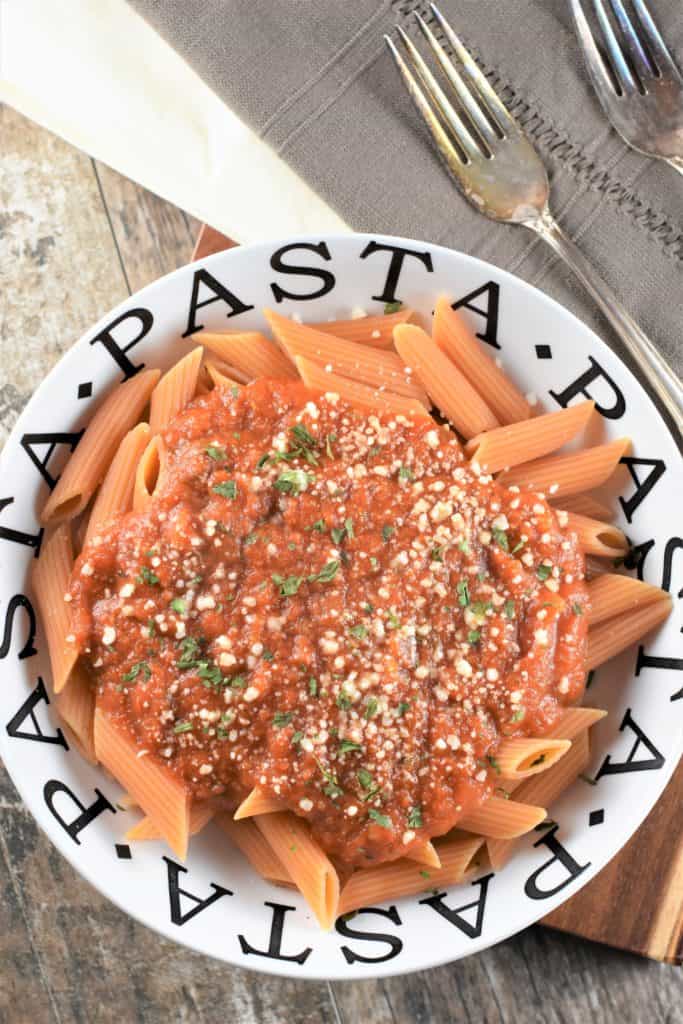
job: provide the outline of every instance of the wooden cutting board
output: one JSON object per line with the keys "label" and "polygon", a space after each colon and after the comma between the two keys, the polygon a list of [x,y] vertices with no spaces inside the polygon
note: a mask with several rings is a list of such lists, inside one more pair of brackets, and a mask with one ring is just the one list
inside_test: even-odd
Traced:
{"label": "wooden cutting board", "polygon": [[[654,959],[677,965],[683,964],[683,764],[681,764],[650,815],[622,851],[585,887],[542,921],[544,925]],[[202,225],[193,254],[193,260],[227,249],[239,244],[207,225]]]}

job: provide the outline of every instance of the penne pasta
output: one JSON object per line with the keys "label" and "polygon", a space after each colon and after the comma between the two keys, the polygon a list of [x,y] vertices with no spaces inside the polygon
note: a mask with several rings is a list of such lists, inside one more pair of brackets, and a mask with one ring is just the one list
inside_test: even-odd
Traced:
{"label": "penne pasta", "polygon": [[184,408],[195,395],[198,383],[203,351],[202,348],[196,348],[176,363],[162,376],[151,395],[149,425],[151,434],[155,435],[164,429],[173,417]]}
{"label": "penne pasta", "polygon": [[219,813],[214,820],[219,827],[240,850],[261,877],[270,882],[281,885],[294,886],[291,877],[268,842],[252,820],[235,821],[229,814]]}
{"label": "penne pasta", "polygon": [[537,738],[513,738],[503,739],[495,755],[495,766],[503,779],[522,779],[546,771],[561,758],[565,755],[571,745],[567,739]]}
{"label": "penne pasta", "polygon": [[555,498],[576,494],[601,485],[612,475],[623,455],[629,450],[631,442],[629,438],[622,438],[615,441],[574,453],[538,459],[503,472],[498,477],[499,482],[508,487],[514,485],[532,487]]}
{"label": "penne pasta", "polygon": [[114,515],[124,513],[132,509],[136,469],[142,455],[149,441],[150,429],[147,423],[139,423],[122,440],[97,494],[87,525],[84,544],[88,542]]}
{"label": "penne pasta", "polygon": [[439,842],[438,851],[441,863],[441,869],[422,870],[412,861],[401,859],[374,867],[354,871],[342,890],[339,906],[339,913],[344,914],[360,908],[374,906],[403,897],[457,884],[462,881],[471,869],[484,843],[484,839],[479,836],[456,835],[452,838]]}
{"label": "penne pasta", "polygon": [[491,430],[499,425],[492,411],[473,387],[426,332],[415,325],[403,324],[394,329],[394,338],[396,349],[406,365],[413,370],[437,408],[462,436],[468,439],[484,431]]}
{"label": "penne pasta", "polygon": [[631,577],[608,573],[588,583],[590,604],[589,625],[593,627],[606,620],[613,619],[639,607],[661,601],[668,603],[668,594],[656,587]]}
{"label": "penne pasta", "polygon": [[458,822],[458,827],[465,831],[493,838],[515,838],[529,831],[546,818],[545,808],[526,804],[496,796],[491,796],[479,807]]}
{"label": "penne pasta", "polygon": [[[589,761],[589,747],[588,732],[585,730],[576,736],[567,754],[546,772],[522,783],[515,791],[515,800],[550,806],[585,769]],[[506,863],[518,842],[516,838],[488,838],[487,843],[487,850],[492,868],[497,871]]]}
{"label": "penne pasta", "polygon": [[139,421],[160,376],[159,370],[149,370],[141,372],[115,388],[100,406],[85,431],[42,511],[41,521],[44,525],[74,518],[85,508],[103,478],[122,439]]}
{"label": "penne pasta", "polygon": [[615,558],[628,552],[630,545],[624,533],[617,527],[585,516],[574,513],[565,512],[566,520],[566,527],[577,534],[581,548],[585,554],[589,554],[600,557]]}
{"label": "penne pasta", "polygon": [[156,491],[163,484],[167,459],[165,442],[162,437],[157,434],[151,438],[140,458],[135,474],[133,498],[133,507],[135,511],[141,511],[148,506]]}
{"label": "penne pasta", "polygon": [[557,504],[565,511],[590,518],[606,521],[612,518],[613,514],[609,507],[587,494],[578,494],[557,500],[553,497],[550,504]]}
{"label": "penne pasta", "polygon": [[97,763],[94,744],[94,725],[95,689],[84,668],[76,661],[68,677],[68,684],[55,697],[55,706],[60,717],[72,732],[70,738],[81,754],[92,764]]}
{"label": "penne pasta", "polygon": [[372,316],[366,316],[345,320],[338,320],[308,324],[312,329],[333,335],[338,338],[381,349],[393,349],[393,328],[399,324],[409,322],[414,315],[412,309],[406,308],[395,313]]}
{"label": "penne pasta", "polygon": [[190,798],[187,790],[171,772],[138,747],[133,739],[117,727],[101,708],[96,706],[94,720],[94,744],[97,758],[127,791],[156,826],[175,854],[183,861],[186,857],[190,826]]}
{"label": "penne pasta", "polygon": [[339,898],[339,878],[333,864],[311,836],[309,826],[290,812],[278,812],[257,816],[255,823],[303,895],[323,930],[330,930],[338,914]]}
{"label": "penne pasta", "polygon": [[233,815],[236,821],[258,815],[267,814],[284,810],[283,805],[277,798],[267,795],[256,787],[241,803]]}
{"label": "penne pasta", "polygon": [[425,842],[417,844],[406,852],[405,859],[432,867],[441,868],[441,861],[437,850],[432,842]]}
{"label": "penne pasta", "polygon": [[594,411],[595,402],[587,401],[571,407],[498,428],[472,438],[464,448],[471,461],[477,463],[483,472],[492,474],[506,468],[517,466],[555,451],[585,429]]}
{"label": "penne pasta", "polygon": [[207,348],[226,363],[230,364],[250,380],[259,378],[276,379],[293,379],[297,376],[290,361],[277,345],[259,332],[215,333],[203,331],[200,335],[193,339]]}
{"label": "penne pasta", "polygon": [[298,355],[295,359],[296,366],[305,384],[312,389],[324,393],[334,393],[344,400],[359,408],[376,412],[390,412],[403,415],[407,417],[425,419],[430,418],[427,409],[420,401],[387,391],[380,392],[364,385],[325,370],[319,364]]}
{"label": "penne pasta", "polygon": [[599,557],[588,555],[586,557],[586,579],[589,580],[594,579],[609,572],[611,567],[607,562],[602,561]]}
{"label": "penne pasta", "polygon": [[428,404],[424,390],[410,377],[402,360],[393,352],[370,349],[360,344],[337,337],[297,323],[266,309],[264,313],[279,344],[294,362],[298,355],[317,363],[334,373],[369,387],[384,389]]}
{"label": "penne pasta", "polygon": [[[211,821],[215,814],[215,809],[206,801],[192,803],[189,815],[189,836],[196,835]],[[164,838],[156,823],[150,817],[144,817],[137,824],[127,831],[125,838],[130,841],[143,840],[156,840]]]}
{"label": "penne pasta", "polygon": [[234,377],[231,377],[222,372],[218,365],[214,364],[207,364],[205,369],[210,383],[212,387],[223,388],[231,388],[229,389],[239,388],[240,385]]}
{"label": "penne pasta", "polygon": [[663,622],[671,613],[672,603],[668,594],[664,594],[662,599],[633,609],[620,615],[618,620],[606,620],[589,629],[588,637],[587,670],[592,670],[636,643]]}
{"label": "penne pasta", "polygon": [[433,339],[489,406],[500,424],[517,423],[533,416],[531,406],[505,373],[485,351],[458,312],[453,310],[445,297],[440,297],[436,304],[433,327]]}
{"label": "penne pasta", "polygon": [[65,598],[73,566],[73,551],[69,522],[62,522],[52,529],[44,539],[39,557],[33,568],[32,582],[47,640],[54,692],[58,694],[63,690],[76,663],[79,652],[77,645],[68,639],[71,635],[69,608]]}
{"label": "penne pasta", "polygon": [[568,708],[564,710],[560,719],[554,727],[548,732],[548,738],[559,738],[572,741],[578,736],[589,729],[608,714],[602,709],[577,706]]}

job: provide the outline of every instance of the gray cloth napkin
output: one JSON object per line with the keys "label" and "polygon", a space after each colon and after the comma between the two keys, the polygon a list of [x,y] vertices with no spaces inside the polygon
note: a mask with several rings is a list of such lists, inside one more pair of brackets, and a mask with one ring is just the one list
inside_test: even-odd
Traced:
{"label": "gray cloth napkin", "polygon": [[[398,23],[415,35],[414,10],[430,18],[427,0],[129,0],[214,90],[355,229],[408,236],[463,250],[514,272],[557,298],[614,345],[614,337],[569,271],[536,238],[522,228],[494,224],[476,213],[453,188],[387,54],[382,36]],[[671,363],[682,372],[683,182],[666,164],[640,156],[626,146],[608,124],[586,76],[566,0],[442,0],[440,6],[534,140],[551,175],[553,211]],[[650,0],[666,38],[683,68],[683,6],[680,0]],[[226,204],[240,199],[226,195]]]}

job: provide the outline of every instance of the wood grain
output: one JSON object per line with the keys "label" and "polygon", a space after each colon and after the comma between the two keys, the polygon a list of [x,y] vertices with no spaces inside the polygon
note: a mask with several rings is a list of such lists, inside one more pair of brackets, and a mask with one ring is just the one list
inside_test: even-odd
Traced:
{"label": "wood grain", "polygon": [[[442,1024],[677,1024],[682,1020],[683,978],[676,969],[583,941],[550,929],[534,928],[475,957],[434,970],[382,981],[333,983],[285,981],[229,967],[164,940],[120,912],[77,874],[38,829],[0,765],[0,1024],[226,1024]],[[105,310],[126,296],[127,281],[138,287],[191,258],[194,225],[183,235],[185,215],[125,179],[117,181],[87,158],[11,111],[3,112],[0,160],[2,256],[10,239],[12,288],[6,288],[4,259],[0,314],[4,319],[0,345],[0,429],[6,433],[31,392],[64,349]],[[56,240],[38,246],[40,237]]]}

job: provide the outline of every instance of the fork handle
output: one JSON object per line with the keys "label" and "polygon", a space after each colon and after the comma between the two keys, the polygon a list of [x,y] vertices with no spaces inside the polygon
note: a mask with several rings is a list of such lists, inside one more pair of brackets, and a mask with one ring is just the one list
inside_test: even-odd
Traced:
{"label": "fork handle", "polygon": [[628,314],[610,288],[600,277],[593,266],[574,243],[562,230],[547,209],[538,220],[530,221],[525,224],[544,239],[573,271],[593,298],[647,378],[651,386],[674,421],[679,431],[683,431],[683,386],[676,375],[632,317]]}

